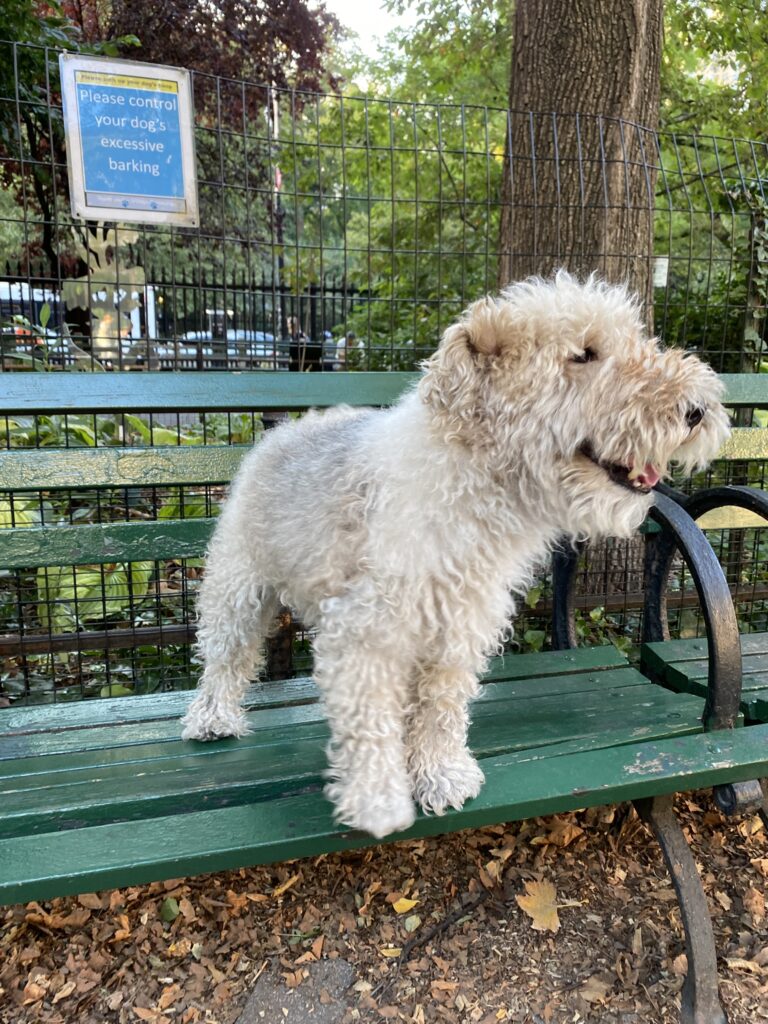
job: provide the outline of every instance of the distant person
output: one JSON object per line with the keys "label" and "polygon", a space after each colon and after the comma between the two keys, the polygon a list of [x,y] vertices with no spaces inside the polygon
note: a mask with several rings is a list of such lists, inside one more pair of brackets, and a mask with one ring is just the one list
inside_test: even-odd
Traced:
{"label": "distant person", "polygon": [[289,371],[296,372],[318,371],[322,369],[322,343],[313,343],[301,328],[297,317],[289,317],[287,323],[290,341],[289,348]]}
{"label": "distant person", "polygon": [[363,348],[362,340],[358,339],[354,331],[349,331],[339,340],[336,350],[336,367],[339,371],[359,366],[360,360],[358,354],[362,352]]}

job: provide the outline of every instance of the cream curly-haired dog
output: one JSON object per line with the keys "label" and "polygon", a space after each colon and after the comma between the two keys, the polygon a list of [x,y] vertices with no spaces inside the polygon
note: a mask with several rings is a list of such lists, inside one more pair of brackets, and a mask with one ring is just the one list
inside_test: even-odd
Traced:
{"label": "cream curly-haired dog", "polygon": [[690,470],[714,457],[729,430],[719,382],[711,368],[679,350],[665,350],[645,334],[637,305],[625,290],[592,279],[583,285],[561,271],[553,280],[532,279],[474,303],[444,335],[415,389],[384,411],[343,408],[306,417],[271,431],[242,463],[212,539],[200,595],[198,645],[205,666],[198,693],[184,720],[184,739],[239,736],[248,731],[240,700],[262,665],[262,644],[281,602],[295,607],[303,622],[316,627],[314,672],[330,723],[328,795],[340,821],[379,837],[408,827],[415,819],[415,803],[437,815],[477,795],[485,778],[467,746],[468,702],[478,693],[478,677],[508,631],[515,600],[559,538],[627,537],[641,524],[652,501],[650,491],[674,459]]}

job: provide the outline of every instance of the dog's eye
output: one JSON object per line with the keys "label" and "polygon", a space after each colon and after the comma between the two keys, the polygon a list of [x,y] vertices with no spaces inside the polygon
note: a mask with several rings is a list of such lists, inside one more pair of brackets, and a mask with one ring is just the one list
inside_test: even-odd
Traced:
{"label": "dog's eye", "polygon": [[588,347],[584,349],[583,353],[571,357],[570,361],[576,363],[586,363],[597,359],[598,357],[594,349]]}

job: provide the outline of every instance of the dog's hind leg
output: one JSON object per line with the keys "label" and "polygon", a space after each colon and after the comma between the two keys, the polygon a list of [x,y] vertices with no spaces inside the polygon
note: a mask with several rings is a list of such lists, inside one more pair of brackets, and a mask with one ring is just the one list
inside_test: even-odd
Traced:
{"label": "dog's hind leg", "polygon": [[227,736],[240,736],[249,731],[241,703],[250,681],[256,678],[264,663],[263,642],[271,627],[279,605],[277,594],[271,588],[260,584],[242,551],[223,550],[214,544],[211,549],[198,603],[197,652],[204,666],[197,693],[183,719],[182,739],[210,740]]}
{"label": "dog's hind leg", "polygon": [[425,813],[443,814],[449,806],[459,811],[465,801],[479,795],[485,776],[467,747],[467,735],[469,724],[468,702],[478,693],[477,675],[465,669],[430,665],[421,667],[417,676],[415,699],[407,726],[407,763],[414,795]]}

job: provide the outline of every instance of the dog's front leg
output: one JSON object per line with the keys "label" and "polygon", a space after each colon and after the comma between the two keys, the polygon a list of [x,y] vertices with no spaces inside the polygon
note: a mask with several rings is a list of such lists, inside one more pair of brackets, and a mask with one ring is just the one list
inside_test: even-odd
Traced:
{"label": "dog's front leg", "polygon": [[468,702],[479,692],[476,674],[464,669],[439,666],[423,666],[417,677],[416,698],[407,726],[407,763],[414,795],[425,813],[443,814],[450,807],[459,810],[466,800],[478,796],[485,776],[467,747],[467,735],[469,724]]}
{"label": "dog's front leg", "polygon": [[409,828],[416,816],[406,764],[404,733],[411,666],[396,647],[385,648],[369,638],[355,637],[349,616],[342,616],[338,621],[324,623],[315,642],[315,678],[322,692],[331,730],[331,739],[328,749],[329,768],[326,795],[334,805],[337,819],[347,825],[366,831],[378,838]]}

